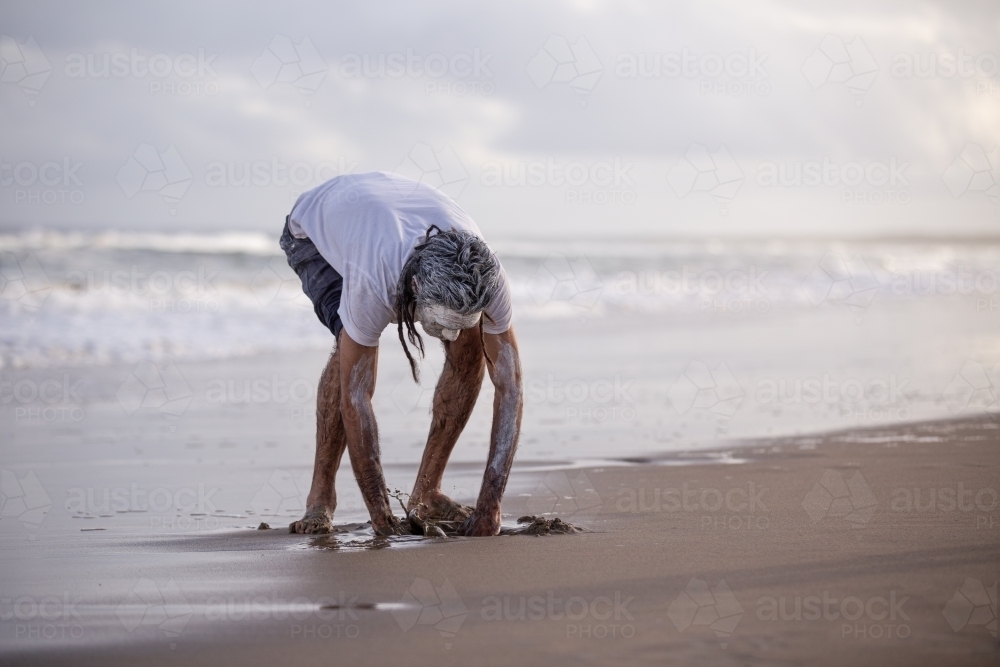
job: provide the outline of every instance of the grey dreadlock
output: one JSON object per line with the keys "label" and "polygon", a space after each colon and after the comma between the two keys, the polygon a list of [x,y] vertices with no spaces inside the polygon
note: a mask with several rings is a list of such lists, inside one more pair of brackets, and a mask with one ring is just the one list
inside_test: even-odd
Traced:
{"label": "grey dreadlock", "polygon": [[[495,298],[500,282],[500,263],[484,241],[473,234],[458,230],[441,231],[435,224],[427,230],[424,241],[416,246],[404,265],[398,281],[394,306],[400,341],[409,362],[414,381],[420,383],[416,361],[411,354],[406,341],[418,349],[422,358],[424,354],[423,340],[416,330],[414,319],[418,305],[438,304],[464,315],[484,311]],[[414,277],[419,287],[419,292],[414,291]],[[404,325],[407,333],[404,339]]]}

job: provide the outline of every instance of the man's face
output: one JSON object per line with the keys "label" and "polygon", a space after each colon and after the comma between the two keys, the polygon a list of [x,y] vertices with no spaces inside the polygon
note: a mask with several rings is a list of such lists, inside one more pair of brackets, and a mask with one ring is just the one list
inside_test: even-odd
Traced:
{"label": "man's face", "polygon": [[477,312],[469,315],[462,315],[441,305],[433,304],[432,305],[418,306],[415,314],[416,318],[421,324],[424,331],[429,335],[442,340],[452,341],[456,340],[461,330],[467,329],[476,325],[479,321],[481,314]]}

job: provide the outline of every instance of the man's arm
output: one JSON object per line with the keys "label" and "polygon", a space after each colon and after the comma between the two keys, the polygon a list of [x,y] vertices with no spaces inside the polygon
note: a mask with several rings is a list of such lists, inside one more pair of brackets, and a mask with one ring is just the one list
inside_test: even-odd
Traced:
{"label": "man's arm", "polygon": [[344,329],[340,337],[341,351],[341,399],[340,404],[347,440],[347,445],[353,470],[369,512],[375,533],[381,535],[399,534],[403,532],[398,521],[391,512],[388,493],[381,466],[377,424],[371,402],[374,391],[377,372],[377,347],[367,347],[355,342]]}
{"label": "man's arm", "polygon": [[490,449],[487,467],[474,513],[463,523],[460,533],[471,536],[497,535],[500,530],[501,511],[500,505],[510,471],[519,437],[523,407],[523,393],[520,362],[516,339],[512,328],[501,334],[484,334],[485,350],[492,363],[486,364],[495,389]]}

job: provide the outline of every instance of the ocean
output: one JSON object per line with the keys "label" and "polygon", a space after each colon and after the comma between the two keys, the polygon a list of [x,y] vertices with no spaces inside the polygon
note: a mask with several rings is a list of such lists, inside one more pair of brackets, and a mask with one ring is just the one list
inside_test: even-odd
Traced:
{"label": "ocean", "polygon": [[[1000,246],[990,243],[767,241],[649,241],[500,240],[493,244],[510,278],[525,369],[526,424],[556,424],[563,440],[577,426],[598,425],[634,442],[629,454],[843,425],[920,419],[979,409],[995,409],[1000,348]],[[330,350],[331,335],[316,319],[274,237],[261,233],[174,233],[21,231],[0,234],[3,286],[0,296],[0,372],[64,368],[77,369],[199,363]],[[385,332],[380,373],[396,386],[405,368],[394,328]],[[428,402],[429,387],[406,387],[402,401]],[[424,384],[433,383],[441,355],[432,344]],[[254,401],[253,395],[227,389],[225,399]],[[639,441],[632,436],[637,422],[645,424]],[[6,405],[20,403],[7,387]],[[599,454],[600,443],[584,448]]]}
{"label": "ocean", "polygon": [[[499,240],[492,243],[512,282],[525,389],[524,421],[515,470],[525,471],[654,460],[673,465],[701,461],[740,462],[740,448],[774,436],[795,435],[805,449],[820,432],[997,411],[1000,363],[1000,246],[988,243],[765,241],[589,241]],[[19,475],[35,471],[61,503],[73,501],[81,474],[101,482],[94,491],[209,486],[222,489],[220,508],[286,520],[301,513],[312,464],[316,382],[332,346],[331,334],[318,322],[273,237],[257,233],[74,233],[25,231],[0,234],[3,286],[0,292],[0,418],[5,434],[3,467]],[[394,329],[382,339],[374,403],[389,486],[407,491],[426,440],[433,386],[443,359],[440,345],[429,344],[420,386],[413,384]],[[493,392],[487,380],[474,413],[453,454],[444,491],[472,502],[488,449]],[[342,517],[364,520],[364,508],[345,463],[339,477]],[[520,495],[525,476],[517,474],[507,494]]]}

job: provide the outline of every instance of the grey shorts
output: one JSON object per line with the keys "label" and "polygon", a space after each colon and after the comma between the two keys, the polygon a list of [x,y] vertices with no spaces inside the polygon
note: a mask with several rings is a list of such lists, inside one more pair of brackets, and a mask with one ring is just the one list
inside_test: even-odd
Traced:
{"label": "grey shorts", "polygon": [[299,277],[304,291],[314,305],[314,311],[321,322],[337,337],[342,329],[342,323],[338,312],[342,294],[343,280],[341,275],[324,259],[310,239],[293,237],[289,229],[289,216],[286,216],[286,222],[279,243],[286,256],[289,265]]}

